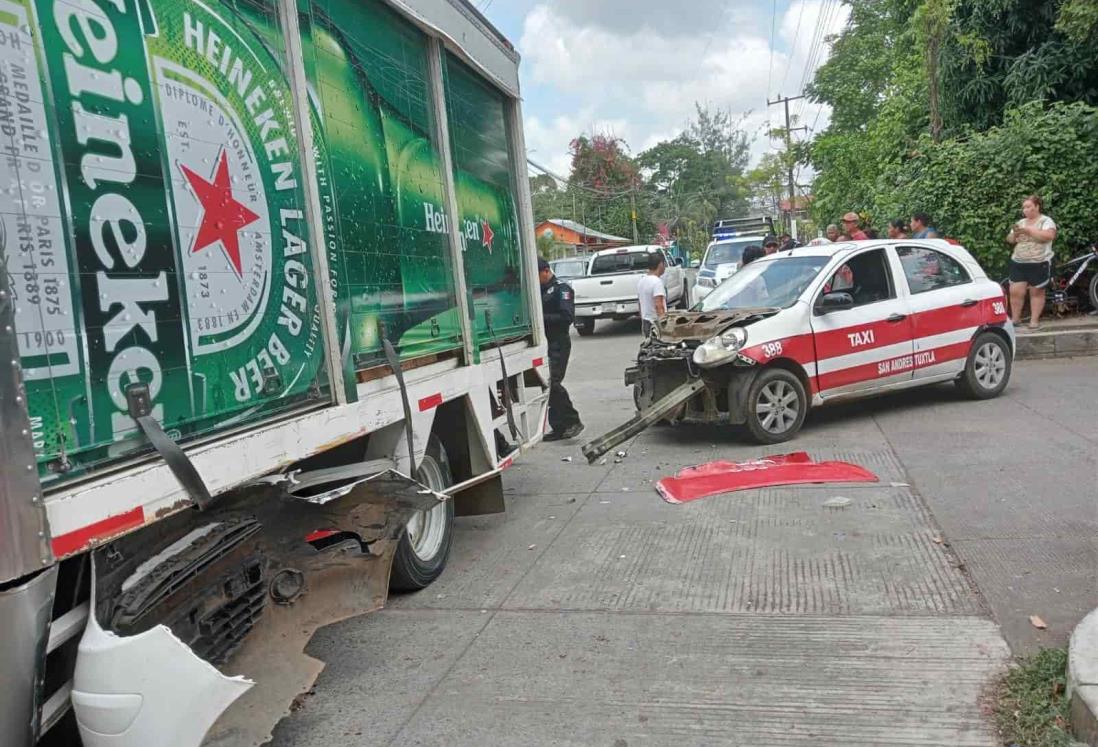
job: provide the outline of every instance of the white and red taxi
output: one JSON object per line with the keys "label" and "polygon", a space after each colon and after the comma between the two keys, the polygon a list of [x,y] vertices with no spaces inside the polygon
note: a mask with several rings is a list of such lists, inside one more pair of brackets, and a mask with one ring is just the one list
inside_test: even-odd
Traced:
{"label": "white and red taxi", "polygon": [[939,239],[853,242],[801,248],[765,257],[742,268],[688,312],[672,312],[643,345],[630,379],[638,388],[638,405],[645,406],[682,383],[682,374],[701,377],[708,386],[673,415],[676,420],[745,423],[757,440],[771,444],[789,439],[800,429],[809,408],[840,399],[952,380],[974,398],[998,396],[1009,382],[1016,342],[1000,285],[990,280],[966,249]]}

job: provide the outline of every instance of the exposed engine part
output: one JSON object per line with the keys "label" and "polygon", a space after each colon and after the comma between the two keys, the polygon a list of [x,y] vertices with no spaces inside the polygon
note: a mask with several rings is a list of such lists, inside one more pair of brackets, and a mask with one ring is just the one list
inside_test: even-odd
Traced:
{"label": "exposed engine part", "polygon": [[276,603],[284,605],[292,604],[305,590],[305,577],[301,571],[291,568],[284,568],[275,573],[269,587],[270,594]]}
{"label": "exposed engine part", "polygon": [[709,312],[671,312],[657,323],[658,336],[661,341],[671,344],[684,340],[703,341],[736,324],[746,325],[765,317],[778,313],[781,309],[765,307],[767,308],[724,310]]}

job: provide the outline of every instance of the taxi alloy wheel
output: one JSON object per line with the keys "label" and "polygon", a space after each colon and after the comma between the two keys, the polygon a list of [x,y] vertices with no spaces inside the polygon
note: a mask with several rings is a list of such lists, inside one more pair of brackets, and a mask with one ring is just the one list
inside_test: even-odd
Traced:
{"label": "taxi alloy wheel", "polygon": [[755,440],[764,444],[774,444],[789,440],[799,431],[807,414],[808,402],[803,384],[796,375],[782,368],[769,368],[762,371],[752,383],[747,400],[746,424]]}
{"label": "taxi alloy wheel", "polygon": [[1001,336],[992,332],[983,332],[973,341],[963,374],[956,382],[964,393],[975,399],[988,399],[998,396],[1008,384],[1012,367],[1012,358],[1009,346]]}

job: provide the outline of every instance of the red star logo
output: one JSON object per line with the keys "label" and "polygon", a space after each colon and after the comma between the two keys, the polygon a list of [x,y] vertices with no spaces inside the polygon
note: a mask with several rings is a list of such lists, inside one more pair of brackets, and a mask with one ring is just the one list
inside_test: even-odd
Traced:
{"label": "red star logo", "polygon": [[482,230],[482,244],[486,247],[490,254],[492,253],[494,237],[494,234],[488,221],[485,220],[481,222]]}
{"label": "red star logo", "polygon": [[227,154],[223,148],[215,165],[212,183],[180,163],[181,171],[188,181],[192,191],[202,206],[203,216],[191,252],[193,254],[219,242],[238,277],[242,277],[242,265],[238,234],[239,230],[259,219],[258,215],[236,200],[231,191]]}

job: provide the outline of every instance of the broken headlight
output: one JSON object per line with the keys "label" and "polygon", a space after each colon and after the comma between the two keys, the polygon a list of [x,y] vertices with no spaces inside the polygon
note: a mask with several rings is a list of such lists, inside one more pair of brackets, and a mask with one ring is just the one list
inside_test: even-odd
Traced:
{"label": "broken headlight", "polygon": [[744,346],[747,340],[747,331],[742,327],[733,327],[711,338],[694,350],[693,357],[693,362],[700,367],[707,368],[727,362],[735,356]]}

